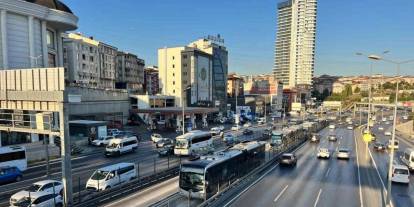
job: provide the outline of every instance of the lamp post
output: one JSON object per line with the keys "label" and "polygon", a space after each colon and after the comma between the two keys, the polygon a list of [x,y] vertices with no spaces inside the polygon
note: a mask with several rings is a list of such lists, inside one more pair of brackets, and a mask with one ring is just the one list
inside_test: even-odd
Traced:
{"label": "lamp post", "polygon": [[[395,94],[393,118],[393,122],[392,135],[391,141],[392,145],[390,153],[389,164],[388,175],[392,175],[392,165],[394,158],[394,151],[395,135],[397,118],[398,100],[399,86],[399,82],[400,66],[403,64],[414,62],[414,59],[409,60],[405,61],[399,61],[401,62],[386,59],[380,58],[382,60],[396,65],[397,78]],[[392,187],[391,176],[388,176],[387,183],[387,193],[386,204],[387,206],[391,206],[391,193]]]}
{"label": "lamp post", "polygon": [[[186,94],[187,90],[191,89],[191,86],[187,86],[182,92],[181,95],[182,93],[181,97],[182,113],[182,133],[184,136],[185,132],[185,104],[183,98],[184,100],[184,91]],[[191,97],[190,98],[191,100]]]}

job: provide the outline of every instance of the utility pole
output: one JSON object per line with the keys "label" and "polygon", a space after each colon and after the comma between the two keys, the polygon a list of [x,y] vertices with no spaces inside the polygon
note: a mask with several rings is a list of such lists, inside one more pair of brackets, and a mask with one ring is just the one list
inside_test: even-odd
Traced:
{"label": "utility pole", "polygon": [[71,153],[70,144],[71,144],[69,132],[68,121],[68,117],[69,113],[65,102],[61,102],[59,105],[59,114],[61,145],[61,149],[62,171],[62,180],[64,188],[64,206],[68,207],[73,205],[73,201],[72,177],[71,164]]}

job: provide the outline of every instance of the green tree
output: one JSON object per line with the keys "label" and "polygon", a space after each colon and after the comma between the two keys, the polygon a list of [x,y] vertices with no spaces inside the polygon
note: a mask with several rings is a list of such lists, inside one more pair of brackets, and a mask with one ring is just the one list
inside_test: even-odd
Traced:
{"label": "green tree", "polygon": [[360,91],[361,91],[359,87],[356,87],[354,91],[354,93],[360,93]]}

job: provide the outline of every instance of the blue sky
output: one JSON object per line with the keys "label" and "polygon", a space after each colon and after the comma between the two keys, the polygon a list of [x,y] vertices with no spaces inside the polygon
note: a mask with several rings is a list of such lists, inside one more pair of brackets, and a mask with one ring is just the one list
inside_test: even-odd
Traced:
{"label": "blue sky", "polygon": [[[145,60],[147,65],[157,65],[157,49],[166,46],[172,46],[185,45],[192,41],[209,34],[221,34],[229,51],[229,70],[242,74],[263,73],[270,73],[273,67],[274,55],[274,43],[276,36],[276,4],[279,0],[211,0],[207,1],[193,0],[155,0],[149,1],[135,0],[63,0],[79,18],[79,31],[98,40],[111,44],[122,50],[132,52]],[[380,53],[385,50],[391,51],[385,57],[390,59],[401,60],[414,59],[414,0],[319,0],[318,5],[317,33],[315,67],[315,74],[347,75],[368,74],[369,62],[366,58],[354,55],[356,52],[373,53]],[[374,64],[374,73],[395,74],[395,66],[381,62]],[[402,73],[414,75],[414,63],[402,66]]]}

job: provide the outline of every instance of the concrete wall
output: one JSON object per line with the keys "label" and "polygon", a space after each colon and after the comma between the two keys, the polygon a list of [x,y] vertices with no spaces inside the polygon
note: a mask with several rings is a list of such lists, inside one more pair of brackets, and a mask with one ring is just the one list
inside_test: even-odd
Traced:
{"label": "concrete wall", "polygon": [[413,127],[413,120],[397,125],[396,128],[396,130],[401,133],[405,135],[412,135],[414,134]]}

